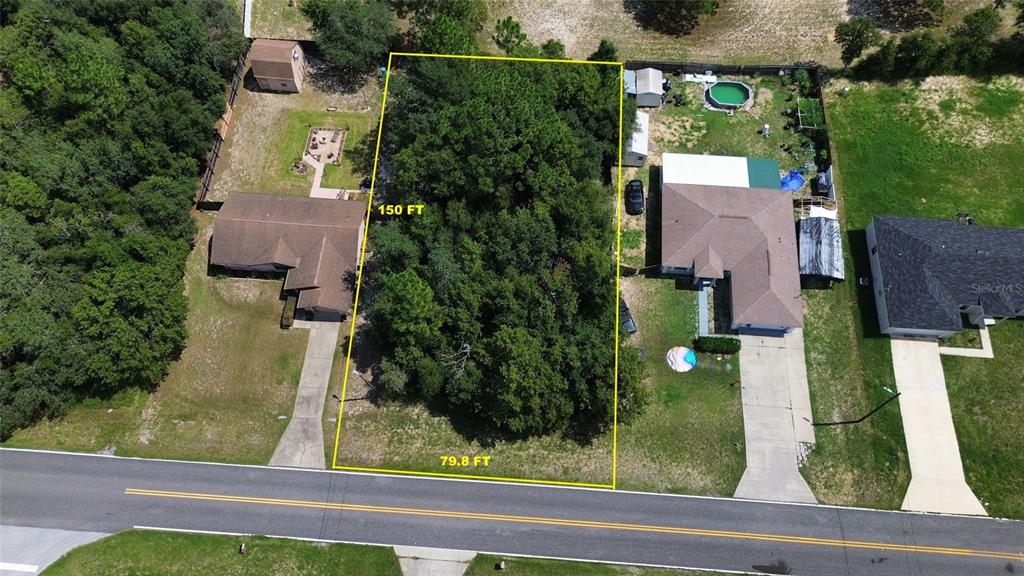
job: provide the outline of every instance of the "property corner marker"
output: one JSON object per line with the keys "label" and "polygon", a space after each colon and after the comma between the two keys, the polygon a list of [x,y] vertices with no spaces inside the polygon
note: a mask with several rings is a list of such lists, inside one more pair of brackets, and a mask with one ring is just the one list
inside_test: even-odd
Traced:
{"label": "property corner marker", "polygon": [[[600,61],[492,56],[391,52],[388,57],[370,186],[367,202],[366,219],[360,250],[355,295],[349,323],[350,327],[342,384],[342,390],[336,427],[335,444],[331,465],[331,469],[352,471],[403,475],[512,482],[533,484],[615,489],[617,484],[618,379],[619,333],[620,261],[621,251],[622,169],[621,164],[623,144],[622,124],[624,96],[624,63]],[[612,459],[611,482],[605,484],[467,474],[447,473],[337,465],[347,386],[351,372],[351,362],[363,269],[375,188],[383,125],[393,60],[395,56],[406,57],[531,62],[554,64],[602,65],[619,67],[619,109],[618,156],[616,184],[615,301],[613,396]]]}

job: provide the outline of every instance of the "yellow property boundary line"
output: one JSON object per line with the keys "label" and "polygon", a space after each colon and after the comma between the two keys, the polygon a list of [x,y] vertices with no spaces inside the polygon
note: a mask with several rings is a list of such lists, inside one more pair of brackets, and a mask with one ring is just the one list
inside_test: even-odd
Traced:
{"label": "yellow property boundary line", "polygon": [[[624,93],[624,62],[614,62],[562,59],[524,58],[501,56],[408,53],[404,52],[391,52],[388,57],[373,165],[373,170],[367,204],[366,224],[360,249],[355,292],[352,312],[349,318],[350,328],[336,430],[335,444],[331,466],[335,470],[385,473],[403,475],[457,478],[596,488],[616,489],[617,481],[618,384],[619,330],[620,316],[618,302],[620,295],[621,227],[622,193],[622,168],[621,164],[623,143],[622,128]],[[395,56],[476,60],[532,62],[559,64],[579,64],[617,66],[619,70],[619,106],[618,155],[616,187],[615,298],[615,313],[613,383],[612,475],[612,481],[608,484],[562,481],[452,473],[430,472],[367,467],[341,466],[337,463],[347,386],[351,372],[351,360],[364,261],[372,211],[384,117],[386,109],[392,63]]]}
{"label": "yellow property boundary line", "polygon": [[583,528],[671,534],[675,535],[773,542],[788,544],[865,549],[902,552],[1001,559],[1018,561],[1024,559],[1024,555],[1018,552],[998,551],[840,539],[805,536],[657,525],[639,524],[622,522],[475,512],[343,503],[233,495],[199,493],[130,488],[125,488],[125,496],[141,496],[200,501],[208,501],[345,511],[489,521]]}

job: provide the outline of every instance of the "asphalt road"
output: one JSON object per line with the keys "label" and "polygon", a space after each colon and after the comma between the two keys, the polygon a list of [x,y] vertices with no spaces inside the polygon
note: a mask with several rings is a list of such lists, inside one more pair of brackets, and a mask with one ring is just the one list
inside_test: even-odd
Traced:
{"label": "asphalt road", "polygon": [[112,533],[135,526],[264,534],[355,542],[447,548],[512,554],[797,575],[1004,575],[1024,572],[1024,522],[843,508],[509,484],[136,459],[0,449],[0,524]]}

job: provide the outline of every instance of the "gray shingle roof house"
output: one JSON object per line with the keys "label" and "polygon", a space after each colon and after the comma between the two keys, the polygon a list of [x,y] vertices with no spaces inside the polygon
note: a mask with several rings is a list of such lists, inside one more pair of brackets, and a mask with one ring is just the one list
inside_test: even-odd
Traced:
{"label": "gray shingle roof house", "polygon": [[866,231],[880,328],[885,334],[944,338],[965,328],[962,318],[966,314],[969,322],[980,325],[1012,317],[1024,317],[1024,229],[980,227],[949,220],[875,216]]}
{"label": "gray shingle roof house", "polygon": [[284,293],[298,295],[297,309],[307,311],[320,318],[339,319],[347,315],[352,304],[351,277],[356,270],[366,211],[366,202],[355,201],[240,193],[236,192],[230,195],[215,218],[210,250],[210,264],[236,270],[285,272]]}

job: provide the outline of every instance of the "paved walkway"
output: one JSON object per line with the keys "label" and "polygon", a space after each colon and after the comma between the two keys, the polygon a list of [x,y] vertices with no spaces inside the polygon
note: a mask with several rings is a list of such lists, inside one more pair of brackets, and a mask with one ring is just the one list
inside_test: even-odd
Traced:
{"label": "paved walkway", "polygon": [[315,198],[340,199],[348,199],[348,193],[345,189],[321,187],[324,169],[324,164],[318,161],[310,155],[306,154],[303,160],[314,168],[314,175],[313,182],[310,193],[310,197]]}
{"label": "paved walkway", "polygon": [[947,355],[982,358],[994,358],[994,354],[992,348],[991,340],[987,326],[981,326],[979,332],[982,346],[980,349],[972,348],[947,347],[939,346],[939,353],[943,355]]}
{"label": "paved walkway", "polygon": [[739,498],[780,501],[814,503],[816,499],[799,471],[799,443],[814,444],[814,438],[805,365],[802,330],[795,330],[785,337],[741,336],[740,362],[746,457],[746,468],[735,494]]}
{"label": "paved walkway", "polygon": [[899,400],[911,471],[911,480],[902,508],[906,510],[985,515],[985,510],[966,483],[950,408],[938,346],[936,340],[891,338],[891,344],[894,372],[898,390],[901,394]]}
{"label": "paved walkway", "polygon": [[0,525],[0,576],[5,576],[37,574],[72,549],[106,536],[105,533],[22,527],[16,526]]}
{"label": "paved walkway", "polygon": [[462,576],[468,568],[469,564],[475,557],[477,553],[470,551],[452,550],[403,546],[395,546],[394,550],[399,559],[401,569],[403,576]]}
{"label": "paved walkway", "polygon": [[293,325],[293,329],[305,328],[310,330],[304,362],[292,417],[270,461],[270,465],[322,469],[326,467],[322,422],[323,409],[333,363],[333,358],[341,324],[337,322],[310,322],[296,320]]}

